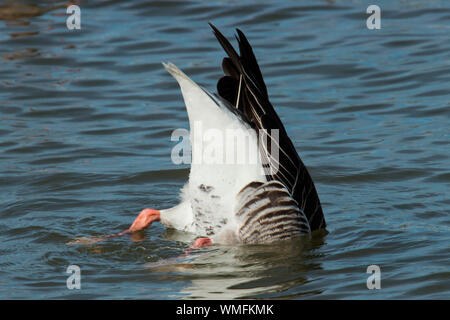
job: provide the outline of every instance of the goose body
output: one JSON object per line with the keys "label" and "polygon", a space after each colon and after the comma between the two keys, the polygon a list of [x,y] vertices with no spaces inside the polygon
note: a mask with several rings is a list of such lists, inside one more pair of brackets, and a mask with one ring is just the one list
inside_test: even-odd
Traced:
{"label": "goose body", "polygon": [[[218,94],[211,93],[198,85],[172,63],[164,63],[164,67],[178,82],[183,96],[189,118],[192,159],[189,181],[182,189],[180,204],[172,208],[159,211],[159,219],[165,226],[193,233],[199,236],[206,237],[217,243],[266,243],[291,238],[326,226],[321,206],[314,184],[306,168],[303,164],[268,98],[267,90],[251,47],[243,33],[238,29],[240,54],[238,55],[226,38],[211,24],[217,38],[228,55],[223,61],[224,76],[217,82]],[[237,161],[225,162],[230,152],[236,152],[235,156],[245,155],[244,163]],[[221,139],[226,146],[220,146],[213,136],[225,138],[230,131],[235,139]],[[207,153],[211,150],[215,150],[209,158]],[[205,132],[210,132],[210,137],[206,136]],[[245,145],[236,141],[246,141]]]}
{"label": "goose body", "polygon": [[229,244],[244,243],[267,243],[289,239],[326,227],[325,220],[319,198],[312,179],[296,151],[281,121],[270,102],[266,86],[252,49],[244,34],[237,28],[240,55],[216,27],[210,24],[217,39],[227,54],[222,63],[224,75],[217,83],[218,94],[211,93],[198,85],[172,63],[162,64],[178,83],[184,99],[189,119],[192,156],[191,168],[188,181],[181,191],[181,202],[176,206],[165,210],[143,209],[129,228],[119,233],[89,238],[78,238],[68,243],[95,243],[107,239],[135,233],[148,227],[154,222],[160,222],[166,226],[195,234],[200,237],[195,241],[193,248],[215,243]]}

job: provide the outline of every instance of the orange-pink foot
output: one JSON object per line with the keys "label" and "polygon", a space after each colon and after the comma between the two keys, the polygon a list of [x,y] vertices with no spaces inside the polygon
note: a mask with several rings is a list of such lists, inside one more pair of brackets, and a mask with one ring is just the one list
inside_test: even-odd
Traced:
{"label": "orange-pink foot", "polygon": [[197,239],[196,239],[192,247],[197,248],[206,246],[211,245],[212,245],[212,240],[209,238],[199,238]]}
{"label": "orange-pink foot", "polygon": [[[150,226],[154,221],[160,221],[160,211],[152,209],[143,209],[134,221],[132,225],[126,230],[119,233],[111,234],[107,235],[88,238],[84,237],[75,239],[67,243],[68,245],[77,244],[91,244],[106,240],[112,238],[116,237],[120,237],[127,234],[142,230]],[[144,239],[137,234],[131,234],[132,241],[139,241]]]}
{"label": "orange-pink foot", "polygon": [[133,232],[142,230],[150,226],[153,222],[158,221],[160,221],[160,211],[152,209],[145,209],[140,212],[140,213],[127,231],[129,232]]}

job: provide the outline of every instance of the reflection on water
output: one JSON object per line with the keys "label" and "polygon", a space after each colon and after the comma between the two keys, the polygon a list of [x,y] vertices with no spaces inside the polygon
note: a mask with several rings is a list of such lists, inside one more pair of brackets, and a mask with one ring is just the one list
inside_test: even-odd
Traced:
{"label": "reflection on water", "polygon": [[[7,23],[14,22],[25,25],[29,25],[28,21],[32,18],[40,16],[57,9],[66,8],[66,4],[58,5],[41,7],[41,6],[34,4],[21,3],[17,1],[4,1],[9,2],[0,6],[0,19],[9,22]],[[66,1],[59,1],[61,2],[70,3]]]}
{"label": "reflection on water", "polygon": [[30,58],[35,57],[40,55],[40,54],[37,49],[33,48],[27,48],[27,49],[9,54],[4,55],[3,58],[4,59],[9,60],[13,60],[25,58]]}
{"label": "reflection on water", "polygon": [[[449,32],[450,10],[448,1],[394,1],[381,3],[381,30],[366,29],[366,1],[265,1],[257,4],[253,1],[133,1],[80,1],[82,30],[68,30],[66,8],[70,1],[3,1],[0,10],[0,298],[48,299],[140,298],[163,299],[200,298],[441,299],[449,297],[450,176],[449,171]],[[143,208],[165,209],[176,204],[179,190],[188,179],[189,168],[171,163],[171,131],[189,126],[179,87],[161,65],[161,61],[172,61],[208,90],[215,91],[223,53],[206,22],[213,21],[231,40],[234,27],[240,27],[247,35],[260,62],[271,100],[316,184],[330,232],[296,242],[267,246],[210,247],[185,253],[194,241],[193,235],[167,230],[159,224],[132,238],[125,236],[87,245],[65,245],[79,237],[89,238],[124,231]],[[67,290],[67,266],[79,265],[82,273],[82,290]],[[367,290],[367,266],[373,264],[381,267],[381,290]]]}
{"label": "reflection on water", "polygon": [[301,287],[304,283],[308,282],[308,271],[321,269],[321,265],[310,260],[310,255],[324,243],[324,232],[311,236],[305,236],[297,240],[268,245],[250,245],[232,247],[224,246],[216,246],[194,250],[176,257],[149,263],[145,265],[153,272],[164,274],[161,279],[172,281],[183,279],[190,280],[190,285],[180,292],[186,294],[185,298],[211,299],[231,299],[279,297],[292,298],[307,295],[320,294],[321,290],[314,292],[295,293],[295,288]]}

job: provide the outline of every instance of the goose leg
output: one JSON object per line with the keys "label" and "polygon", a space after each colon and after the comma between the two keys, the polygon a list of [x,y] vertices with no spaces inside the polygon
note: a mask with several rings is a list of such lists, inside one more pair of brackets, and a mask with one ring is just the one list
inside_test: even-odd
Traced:
{"label": "goose leg", "polygon": [[212,245],[212,240],[209,238],[204,237],[202,238],[197,238],[194,243],[192,247],[195,248],[203,247],[205,246]]}
{"label": "goose leg", "polygon": [[142,230],[150,226],[153,222],[158,221],[160,221],[160,211],[152,209],[145,209],[140,212],[140,213],[136,218],[130,227],[127,231],[130,232],[134,232]]}

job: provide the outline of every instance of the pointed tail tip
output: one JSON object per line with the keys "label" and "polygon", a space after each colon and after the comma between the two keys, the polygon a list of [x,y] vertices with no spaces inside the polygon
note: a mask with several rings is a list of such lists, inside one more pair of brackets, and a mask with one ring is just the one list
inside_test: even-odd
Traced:
{"label": "pointed tail tip", "polygon": [[169,61],[167,61],[165,62],[163,61],[161,62],[165,69],[169,72],[179,70],[177,66]]}
{"label": "pointed tail tip", "polygon": [[181,79],[185,79],[195,84],[189,77],[174,64],[168,61],[169,62],[162,62],[162,64],[167,71],[179,82]]}
{"label": "pointed tail tip", "polygon": [[165,62],[161,62],[164,67],[171,75],[175,77],[175,75],[180,74],[178,73],[182,73],[181,72],[177,66],[169,61]]}

